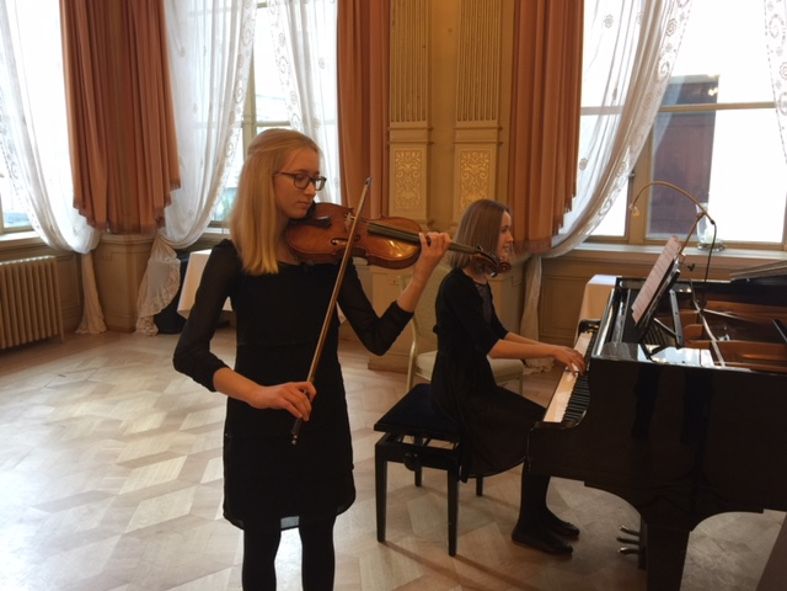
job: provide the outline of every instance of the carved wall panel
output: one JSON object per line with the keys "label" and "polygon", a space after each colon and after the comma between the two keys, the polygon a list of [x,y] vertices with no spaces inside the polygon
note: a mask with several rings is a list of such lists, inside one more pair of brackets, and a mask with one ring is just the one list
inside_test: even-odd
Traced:
{"label": "carved wall panel", "polygon": [[497,199],[495,194],[499,138],[501,35],[501,0],[462,0],[461,7],[457,69],[457,92],[455,135],[454,178],[455,183],[453,217],[456,223],[468,205],[479,198]]}
{"label": "carved wall panel", "polygon": [[390,140],[389,215],[409,217],[423,223],[427,218],[427,189],[429,128],[428,115],[429,86],[428,81],[429,52],[428,47],[429,7],[427,0],[391,0],[390,113]]}
{"label": "carved wall panel", "polygon": [[391,143],[391,181],[389,211],[391,216],[401,216],[413,218],[419,221],[424,221],[426,216],[427,196],[427,149],[426,145],[399,143]]}
{"label": "carved wall panel", "polygon": [[456,145],[456,161],[454,185],[455,190],[457,221],[464,211],[472,202],[482,198],[494,199],[496,153],[495,145],[490,146],[480,145]]}

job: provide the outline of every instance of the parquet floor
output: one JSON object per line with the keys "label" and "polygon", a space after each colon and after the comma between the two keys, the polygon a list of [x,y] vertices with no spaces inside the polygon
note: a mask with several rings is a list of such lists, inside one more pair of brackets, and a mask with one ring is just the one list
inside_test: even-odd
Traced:
{"label": "parquet floor", "polygon": [[[109,333],[98,336],[70,336],[64,345],[53,341],[0,354],[0,589],[7,591],[217,591],[240,589],[241,533],[221,519],[221,439],[224,397],[206,391],[172,369],[170,359],[177,336],[161,335],[154,337]],[[568,480],[553,480],[549,503],[559,514],[581,526],[583,532],[571,559],[557,559],[512,544],[509,537],[517,512],[519,475],[516,471],[487,479],[484,497],[476,497],[472,486],[464,485],[460,492],[459,553],[454,559],[447,556],[444,473],[426,471],[422,489],[413,486],[411,473],[398,464],[389,467],[388,542],[384,545],[375,541],[373,447],[379,435],[371,427],[403,391],[404,375],[367,370],[365,353],[352,341],[343,341],[341,354],[351,410],[358,495],[357,503],[336,521],[337,589],[386,591],[453,590],[645,590],[644,573],[636,568],[636,558],[617,554],[616,529],[620,524],[637,525],[636,513],[621,499]],[[785,514],[768,511],[764,514],[728,514],[709,519],[692,532],[683,585],[684,591],[755,589]],[[285,532],[277,561],[280,590],[299,589],[299,541],[296,532]],[[216,335],[216,350],[231,362],[233,333],[228,327]],[[550,375],[529,378],[535,396],[549,390]]]}

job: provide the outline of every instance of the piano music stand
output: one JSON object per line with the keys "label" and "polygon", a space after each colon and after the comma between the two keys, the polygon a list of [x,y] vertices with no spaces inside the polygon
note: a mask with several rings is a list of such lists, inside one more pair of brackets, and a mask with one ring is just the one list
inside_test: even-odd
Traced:
{"label": "piano music stand", "polygon": [[665,294],[669,292],[680,275],[680,268],[683,258],[683,250],[685,242],[682,246],[674,235],[666,244],[644,282],[630,308],[634,327],[634,340],[641,344],[644,337],[654,328],[668,332],[672,340],[683,340],[677,338],[676,332],[657,320],[654,315]]}

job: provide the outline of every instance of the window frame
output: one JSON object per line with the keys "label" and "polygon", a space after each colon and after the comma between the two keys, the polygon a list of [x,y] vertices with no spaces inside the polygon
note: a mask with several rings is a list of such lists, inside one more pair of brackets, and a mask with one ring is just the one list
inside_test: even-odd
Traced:
{"label": "window frame", "polygon": [[[633,200],[642,188],[654,180],[652,175],[654,154],[653,137],[654,129],[652,126],[629,178],[625,197],[627,213],[625,219],[623,236],[605,235],[590,235],[587,242],[601,244],[648,245],[659,245],[664,243],[664,238],[647,238],[648,219],[653,189],[646,189],[637,202],[638,215],[632,215],[630,208]],[[747,103],[738,102],[732,103],[697,103],[661,106],[658,113],[690,113],[714,111],[737,110],[775,109],[775,103],[771,101],[758,101]],[[781,243],[750,242],[724,240],[725,248],[765,251],[787,251],[787,206],[785,206]]]}

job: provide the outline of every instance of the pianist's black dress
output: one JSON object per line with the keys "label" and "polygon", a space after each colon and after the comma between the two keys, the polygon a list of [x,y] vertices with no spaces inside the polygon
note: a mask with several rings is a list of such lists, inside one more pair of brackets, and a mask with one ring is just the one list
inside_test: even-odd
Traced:
{"label": "pianist's black dress", "polygon": [[490,286],[483,284],[477,284],[460,269],[453,269],[444,279],[439,289],[436,304],[438,351],[432,379],[432,391],[435,404],[460,424],[463,432],[464,450],[462,478],[466,479],[470,475],[488,475],[502,472],[522,463],[526,455],[527,434],[532,425],[543,417],[544,409],[516,393],[497,385],[486,355],[497,341],[505,337],[508,332],[501,324],[494,310]]}
{"label": "pianist's black dress", "polygon": [[[257,410],[240,401],[228,397],[224,436],[224,514],[229,521],[241,528],[258,520],[279,520],[283,529],[341,513],[354,502],[355,492],[352,474],[352,452],[345,391],[337,355],[338,321],[334,318],[315,379],[316,393],[310,421],[304,425],[296,447],[289,440],[294,416],[282,410]],[[292,265],[280,263],[279,274],[254,276],[244,273],[234,245],[226,239],[214,248],[207,262],[194,305],[174,353],[175,367],[212,391],[214,372],[226,365],[208,349],[225,299],[230,296],[237,323],[235,370],[263,385],[306,380],[338,269],[337,265]],[[378,318],[362,288],[354,266],[348,268],[339,299],[340,307],[364,345],[375,354],[384,354],[412,316],[394,303]]]}

